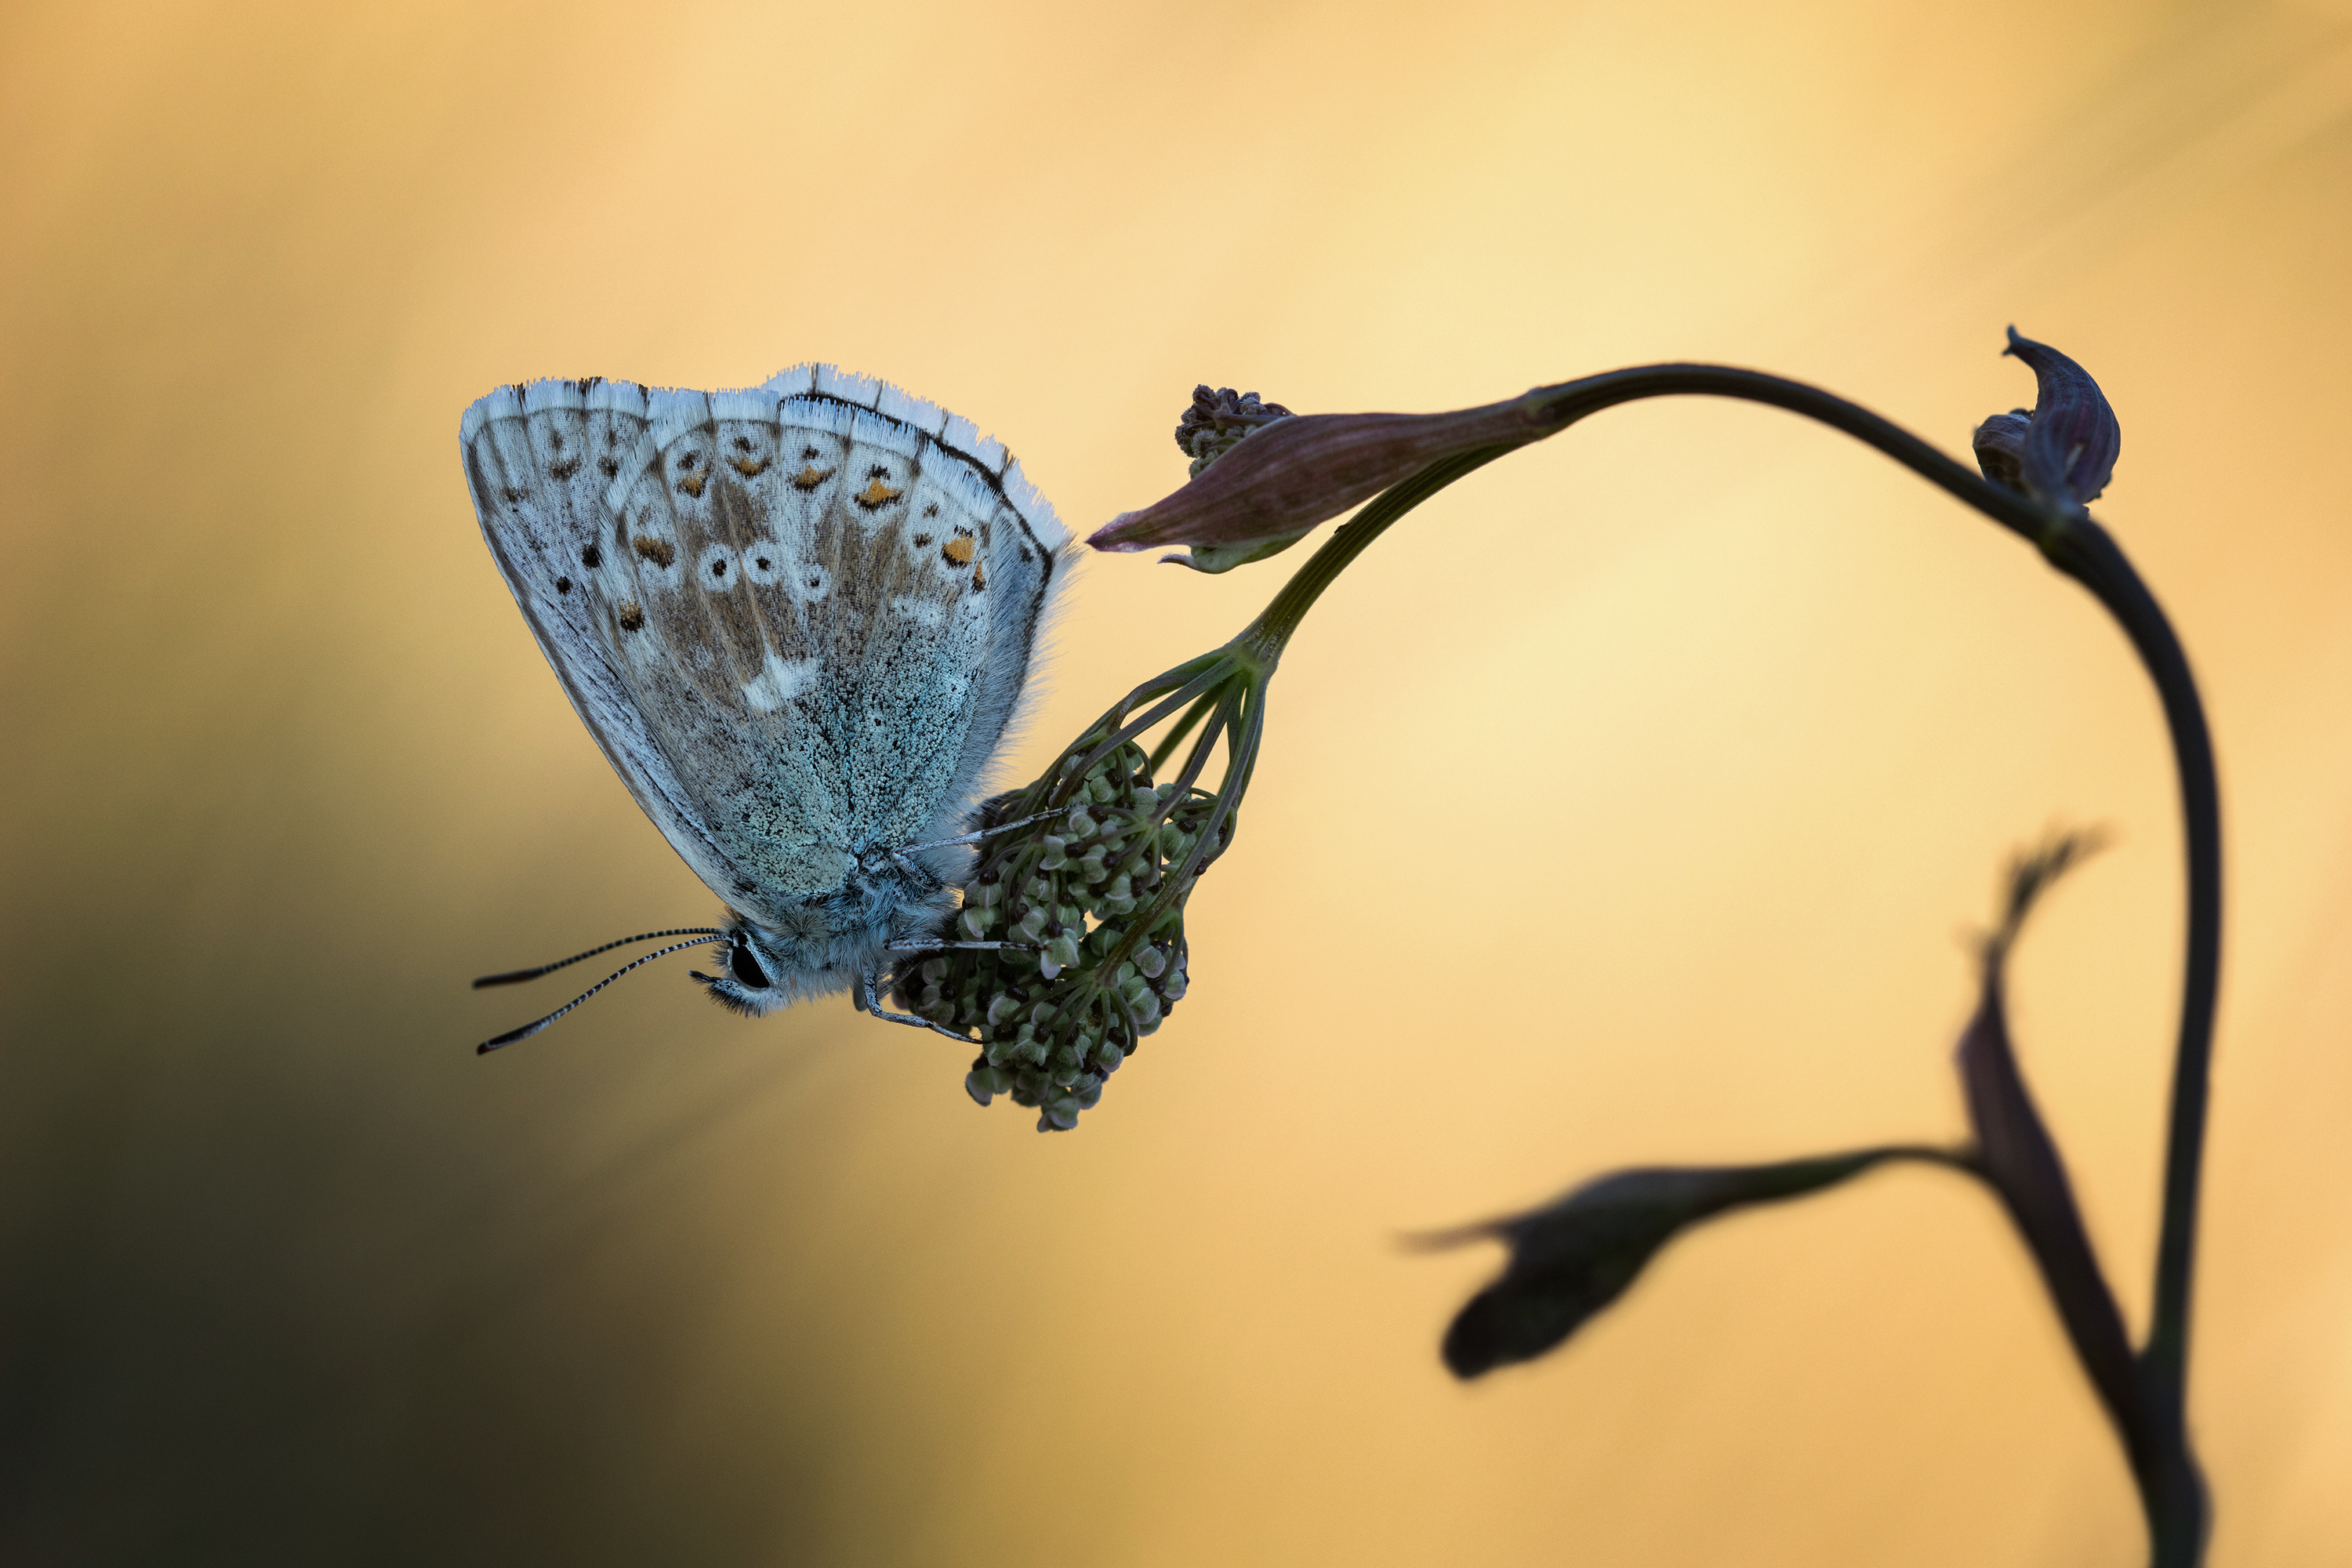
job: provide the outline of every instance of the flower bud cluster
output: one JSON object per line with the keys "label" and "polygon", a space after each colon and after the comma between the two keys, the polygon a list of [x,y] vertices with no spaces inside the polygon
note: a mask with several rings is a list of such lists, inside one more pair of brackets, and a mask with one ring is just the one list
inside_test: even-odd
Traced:
{"label": "flower bud cluster", "polygon": [[[983,1049],[966,1078],[966,1090],[983,1107],[1000,1092],[1039,1110],[1039,1131],[1067,1130],[1099,1100],[1102,1084],[1185,994],[1188,979],[1182,907],[1201,869],[1231,840],[1232,816],[1196,859],[1216,803],[1206,792],[1151,783],[1144,752],[1132,742],[1119,747],[1076,780],[1084,744],[1065,761],[1056,790],[1065,804],[1033,826],[990,841],[946,939],[1007,943],[996,950],[949,949],[898,971],[895,999],[909,1012],[979,1041]],[[1017,819],[1034,810],[1034,789],[996,796],[975,813],[978,829]],[[1172,900],[1155,913],[1157,899],[1181,873]]]}
{"label": "flower bud cluster", "polygon": [[1192,459],[1189,473],[1193,478],[1257,427],[1292,416],[1292,411],[1278,404],[1263,403],[1256,393],[1238,393],[1233,388],[1213,389],[1204,384],[1195,387],[1191,406],[1185,410],[1174,433],[1177,443]]}

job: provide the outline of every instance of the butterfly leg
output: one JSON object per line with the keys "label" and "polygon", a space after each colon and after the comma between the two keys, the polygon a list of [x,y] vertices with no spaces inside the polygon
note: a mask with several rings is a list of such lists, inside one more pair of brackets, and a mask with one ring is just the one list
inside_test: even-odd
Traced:
{"label": "butterfly leg", "polygon": [[912,1015],[893,1013],[884,1009],[877,994],[878,975],[870,970],[861,977],[862,995],[862,1009],[878,1019],[911,1026],[926,1028],[970,1047],[973,1042],[971,1037],[931,1021]]}
{"label": "butterfly leg", "polygon": [[1061,814],[1067,807],[1060,807],[981,829],[957,837],[920,845],[906,846],[899,853],[911,853],[936,848],[977,844],[988,837],[1030,825]]}
{"label": "butterfly leg", "polygon": [[944,885],[936,874],[909,858],[913,854],[939,848],[975,845],[991,837],[1027,826],[1058,815],[1061,807],[956,837],[924,844],[906,846],[888,852],[892,860],[920,885],[935,888]]}
{"label": "butterfly leg", "polygon": [[983,941],[957,941],[953,942],[934,942],[911,944],[895,944],[886,947],[885,951],[892,952],[929,952],[956,951],[999,951],[1038,952],[1043,950],[1036,943]]}
{"label": "butterfly leg", "polygon": [[892,850],[891,858],[917,886],[935,891],[946,885],[936,873],[913,859],[905,851]]}

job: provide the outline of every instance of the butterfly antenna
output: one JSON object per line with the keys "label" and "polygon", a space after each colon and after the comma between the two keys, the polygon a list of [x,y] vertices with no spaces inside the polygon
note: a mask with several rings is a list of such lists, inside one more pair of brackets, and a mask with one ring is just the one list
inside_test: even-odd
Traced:
{"label": "butterfly antenna", "polygon": [[625,965],[563,1006],[528,1025],[499,1036],[478,1046],[478,1056],[537,1034],[629,972],[667,954],[697,945],[706,945],[724,933],[707,931],[696,933],[698,940],[677,943],[645,955]]}
{"label": "butterfly antenna", "polygon": [[714,936],[724,934],[716,928],[686,928],[642,934],[610,942],[563,960],[537,967],[484,976],[472,981],[472,988],[478,989],[529,981],[617,948],[675,936]]}

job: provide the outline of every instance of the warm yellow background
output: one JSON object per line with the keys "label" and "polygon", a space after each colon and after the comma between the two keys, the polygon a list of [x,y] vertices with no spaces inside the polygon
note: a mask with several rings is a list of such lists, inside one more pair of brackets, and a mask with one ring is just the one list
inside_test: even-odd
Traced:
{"label": "warm yellow background", "polygon": [[[674,958],[527,1047],[479,1062],[471,1043],[527,1016],[541,992],[470,995],[466,978],[713,910],[582,733],[480,546],[457,460],[457,413],[494,383],[551,374],[735,386],[813,357],[891,377],[1003,435],[1070,521],[1091,527],[1181,479],[1169,429],[1197,379],[1319,410],[1447,407],[1629,362],[1691,356],[1769,366],[1853,395],[1948,446],[2032,393],[2000,337],[2011,320],[2093,368],[2126,430],[2105,515],[2174,612],[2203,679],[2222,751],[2231,904],[2194,1412],[2221,1504],[2216,1564],[2325,1564],[2352,1555],[2352,15],[2322,4],[1303,5],[928,6],[19,4],[0,17],[0,864],[1,1559],[10,1563],[2119,1564],[2143,1551],[2124,1470],[2003,1221],[1952,1178],[1907,1170],[1700,1236],[1565,1354],[1465,1390],[1435,1360],[1440,1327],[1495,1258],[1401,1254],[1397,1233],[1519,1205],[1620,1163],[1770,1157],[1960,1127],[1948,1051],[1971,995],[1958,932],[1988,911],[2000,859],[2053,819],[2112,824],[2120,843],[2053,899],[2020,960],[2017,1027],[2130,1312],[2144,1314],[2179,907],[2174,796],[2153,698],[2100,613],[2013,541],[1858,447],[1764,409],[1686,403],[1622,410],[1474,478],[1385,540],[1328,597],[1292,651],[1240,842],[1192,902],[1194,994],[1071,1137],[965,1100],[957,1052],[825,1005],[747,1025],[697,998]],[[1079,578],[1028,765],[1131,682],[1231,633],[1297,557],[1215,581],[1106,557]]]}

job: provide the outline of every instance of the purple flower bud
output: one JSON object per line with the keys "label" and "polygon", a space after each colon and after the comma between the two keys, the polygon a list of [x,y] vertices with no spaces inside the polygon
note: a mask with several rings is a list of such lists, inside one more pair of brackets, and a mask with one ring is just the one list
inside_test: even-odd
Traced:
{"label": "purple flower bud", "polygon": [[1100,551],[1135,551],[1165,544],[1217,547],[1211,570],[1265,555],[1437,461],[1485,447],[1518,446],[1560,429],[1564,416],[1556,400],[1531,394],[1493,405],[1436,415],[1364,414],[1294,416],[1260,426],[1182,488],[1147,509],[1121,515],[1088,539]]}
{"label": "purple flower bud", "polygon": [[1973,446],[1987,479],[2020,490],[2052,507],[2072,512],[2100,495],[2110,479],[2120,449],[2120,424],[2095,380],[2080,365],[2054,349],[2025,338],[2011,326],[2006,351],[2028,363],[2037,376],[2037,401],[2030,415],[1996,416],[1977,429]]}

